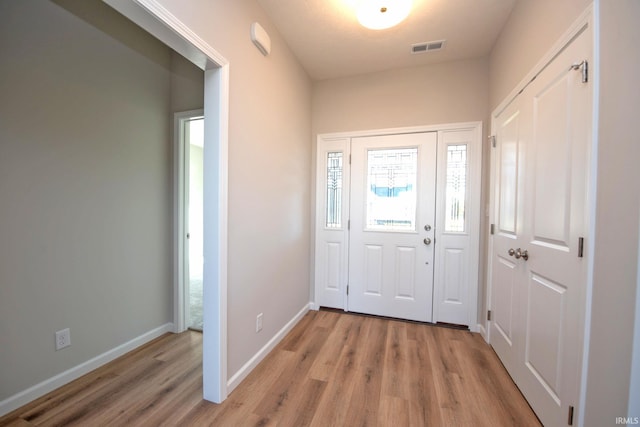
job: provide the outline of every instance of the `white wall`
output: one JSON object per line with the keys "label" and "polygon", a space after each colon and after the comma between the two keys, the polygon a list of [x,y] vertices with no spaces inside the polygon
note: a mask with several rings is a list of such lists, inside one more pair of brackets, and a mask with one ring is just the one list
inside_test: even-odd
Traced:
{"label": "white wall", "polygon": [[636,126],[640,104],[640,87],[637,83],[637,71],[640,67],[640,26],[640,3],[636,0],[602,0],[598,2],[600,13],[600,94],[599,98],[596,220],[590,343],[585,412],[585,426],[615,425],[615,417],[626,417],[628,408],[633,346],[638,269],[638,241],[640,209],[640,169],[638,165],[640,146]]}
{"label": "white wall", "polygon": [[[392,70],[350,77],[315,82],[313,88],[312,112],[314,143],[313,155],[315,159],[315,143],[317,134],[350,131],[476,121],[483,121],[483,133],[488,133],[489,102],[488,91],[489,71],[487,58],[476,59]],[[484,317],[484,265],[482,261],[479,273],[479,318]],[[486,219],[484,215],[481,222],[481,260],[485,259],[485,245],[487,230]],[[487,140],[483,137],[483,169],[488,170]],[[482,206],[485,206],[487,180],[483,177],[483,189]]]}
{"label": "white wall", "polygon": [[490,106],[492,111],[505,98],[536,64],[585,9],[593,1],[589,0],[518,0],[515,5],[490,54]]}
{"label": "white wall", "polygon": [[487,58],[399,69],[356,76],[315,82],[313,88],[312,118],[314,135],[324,133],[458,122],[486,120],[489,116],[488,107],[488,63]]}
{"label": "white wall", "polygon": [[[626,417],[629,394],[633,332],[637,282],[639,195],[637,184],[640,180],[637,161],[640,157],[638,139],[634,126],[640,106],[640,95],[635,75],[640,63],[640,54],[637,48],[640,38],[637,22],[640,17],[640,3],[636,0],[602,0],[600,22],[600,64],[592,64],[593,77],[600,80],[600,87],[598,127],[596,222],[594,242],[593,290],[591,312],[590,348],[588,352],[588,372],[585,407],[578,409],[584,411],[584,426],[615,425],[615,417]],[[583,0],[519,0],[516,5],[490,56],[490,90],[491,108],[495,108],[551,47],[559,37],[578,17],[591,2]]]}
{"label": "white wall", "polygon": [[[188,2],[180,0],[160,0],[163,6],[229,61],[230,69],[228,279],[228,376],[231,377],[309,302],[309,196],[311,131],[310,124],[311,85],[308,77],[259,5],[253,0],[195,0]],[[265,58],[250,41],[250,24],[257,20],[272,37],[272,54]],[[255,332],[256,315],[264,312],[264,329],[259,333]]]}
{"label": "white wall", "polygon": [[[170,51],[98,1],[57,1],[25,0],[0,2],[0,243],[0,396],[2,400],[160,326],[172,321],[172,233],[170,71]],[[55,352],[54,331],[68,327],[71,331],[71,347]]]}

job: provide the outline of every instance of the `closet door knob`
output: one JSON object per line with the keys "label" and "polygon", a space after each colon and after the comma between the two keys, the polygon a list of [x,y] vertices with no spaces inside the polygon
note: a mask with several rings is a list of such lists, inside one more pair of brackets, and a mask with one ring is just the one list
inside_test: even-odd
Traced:
{"label": "closet door knob", "polygon": [[518,259],[522,258],[523,259],[526,261],[527,261],[529,257],[528,252],[527,250],[522,251],[520,248],[518,248],[515,253],[515,258]]}

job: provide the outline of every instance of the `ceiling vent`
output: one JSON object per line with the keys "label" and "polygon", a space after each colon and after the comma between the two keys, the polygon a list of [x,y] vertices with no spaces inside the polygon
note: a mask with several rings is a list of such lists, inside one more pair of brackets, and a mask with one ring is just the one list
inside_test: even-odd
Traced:
{"label": "ceiling vent", "polygon": [[443,48],[445,44],[445,40],[440,40],[434,41],[429,42],[419,43],[411,45],[411,54],[417,54],[422,53],[439,50]]}

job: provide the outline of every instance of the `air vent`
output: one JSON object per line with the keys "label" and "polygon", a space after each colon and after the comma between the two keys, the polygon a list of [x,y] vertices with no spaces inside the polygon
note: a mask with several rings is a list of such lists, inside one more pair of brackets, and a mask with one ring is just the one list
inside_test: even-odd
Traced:
{"label": "air vent", "polygon": [[411,45],[411,53],[416,54],[433,51],[439,50],[443,48],[445,44],[445,40],[440,40],[434,41],[429,42],[419,43]]}

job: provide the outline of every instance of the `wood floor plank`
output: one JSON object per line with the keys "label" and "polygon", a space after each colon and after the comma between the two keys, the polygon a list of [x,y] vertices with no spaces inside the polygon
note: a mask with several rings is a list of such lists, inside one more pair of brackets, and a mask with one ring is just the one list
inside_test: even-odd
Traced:
{"label": "wood floor plank", "polygon": [[295,410],[290,410],[284,413],[282,418],[278,424],[284,426],[293,426],[300,427],[309,426],[312,420],[317,413],[317,409],[321,399],[327,386],[327,382],[308,378],[304,383],[298,399]]}
{"label": "wood floor plank", "polygon": [[258,415],[270,420],[279,419],[282,417],[282,412],[286,409],[293,409],[298,399],[303,383],[303,379],[307,377],[310,368],[320,353],[321,348],[325,345],[327,339],[330,334],[325,328],[314,327],[307,336],[307,340],[299,340],[299,349],[291,367],[283,372],[276,380],[254,411]]}
{"label": "wood floor plank", "polygon": [[388,324],[388,329],[382,383],[382,392],[384,396],[390,396],[405,399],[409,398],[409,391],[406,386],[412,374],[408,372],[407,359],[408,342],[406,332],[406,322],[390,321]]}
{"label": "wood floor plank", "polygon": [[309,377],[315,379],[322,381],[327,381],[331,375],[335,370],[335,366],[348,340],[355,322],[353,316],[342,316],[334,325],[321,354],[316,359],[310,369]]}
{"label": "wood floor plank", "polygon": [[365,366],[360,366],[357,370],[354,380],[354,385],[351,393],[351,397],[348,402],[348,407],[344,425],[358,427],[374,426],[378,424],[378,414],[381,392],[382,376],[382,372],[373,368]]}
{"label": "wood floor plank", "polygon": [[540,426],[539,422],[491,348],[478,334],[423,324],[327,311],[308,313],[274,349],[220,405],[202,400],[202,334],[191,331],[180,334],[168,334],[29,404],[0,419],[0,427],[67,426],[262,426],[371,426]]}
{"label": "wood floor plank", "polygon": [[[262,363],[257,366],[254,370],[242,383],[237,389],[233,391],[223,405],[219,405],[220,407],[215,417],[211,418],[213,425],[221,425],[226,422],[229,425],[251,425],[250,419],[255,415],[259,421],[261,417],[253,412],[263,398],[265,394],[271,392],[266,389],[266,385],[272,386],[285,370],[289,369],[292,365],[296,356],[294,352],[284,350],[277,348],[268,355]],[[194,425],[185,422],[180,425]]]}
{"label": "wood floor plank", "polygon": [[312,426],[345,425],[345,420],[347,416],[348,402],[352,399],[352,395],[354,387],[354,378],[357,373],[356,364],[356,349],[345,346],[336,365],[336,370],[332,376],[319,404],[317,413],[311,424]]}
{"label": "wood floor plank", "polygon": [[[405,426],[409,427],[411,426],[409,414],[409,402],[405,399],[389,395],[383,395],[380,402],[378,418],[378,425],[383,426]],[[417,424],[416,427],[420,427]]]}

